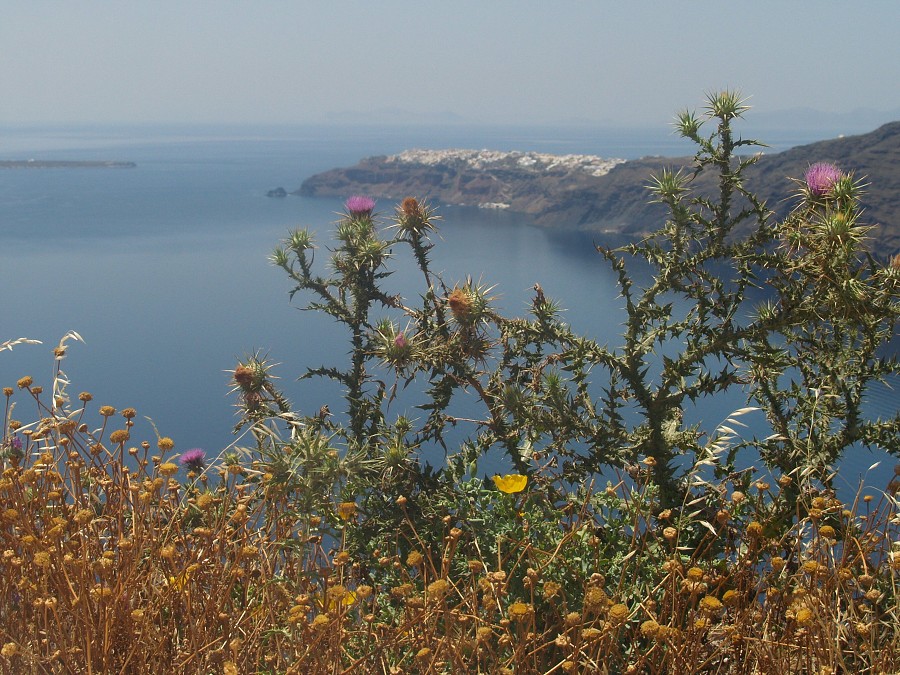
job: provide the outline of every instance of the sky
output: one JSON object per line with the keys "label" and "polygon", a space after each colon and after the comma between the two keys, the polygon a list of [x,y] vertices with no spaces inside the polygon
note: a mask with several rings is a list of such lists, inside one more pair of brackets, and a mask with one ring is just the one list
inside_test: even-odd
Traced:
{"label": "sky", "polygon": [[578,122],[616,126],[638,126],[668,122],[678,110],[702,106],[705,92],[727,88],[740,91],[756,110],[764,113],[799,108],[844,115],[871,108],[888,121],[900,115],[900,0],[768,0],[618,1],[520,0],[366,1],[194,0],[4,0],[0,5],[0,124],[120,124],[173,123],[274,124],[334,122],[454,122],[480,124],[562,124]]}

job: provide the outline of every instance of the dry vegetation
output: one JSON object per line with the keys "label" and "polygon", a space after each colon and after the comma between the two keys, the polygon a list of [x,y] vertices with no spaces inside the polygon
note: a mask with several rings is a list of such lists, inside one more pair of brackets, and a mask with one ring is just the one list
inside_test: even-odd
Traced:
{"label": "dry vegetation", "polygon": [[[896,480],[886,493],[844,505],[829,493],[804,486],[796,519],[786,523],[773,520],[785,475],[772,484],[756,480],[748,494],[708,485],[701,501],[675,514],[654,509],[654,491],[644,468],[619,482],[552,504],[539,475],[517,493],[479,484],[461,487],[460,505],[444,504],[440,540],[423,541],[411,518],[367,558],[356,558],[342,542],[363,516],[355,503],[335,503],[330,512],[300,514],[266,463],[222,458],[208,467],[180,465],[171,439],[136,440],[135,410],[95,406],[86,392],[70,407],[60,376],[47,394],[27,376],[5,391],[3,472],[0,481],[0,669],[10,673],[354,673],[526,673],[621,672],[644,673],[885,673],[900,670]],[[468,504],[505,524],[492,541],[478,539],[486,530],[459,516]],[[413,505],[402,497],[396,507],[403,513]]]}

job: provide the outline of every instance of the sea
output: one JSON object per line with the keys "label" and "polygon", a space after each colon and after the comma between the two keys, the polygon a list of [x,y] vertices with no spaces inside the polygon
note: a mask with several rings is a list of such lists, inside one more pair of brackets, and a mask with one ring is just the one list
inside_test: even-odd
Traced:
{"label": "sea", "polygon": [[[84,391],[93,394],[92,406],[134,407],[138,413],[132,438],[154,440],[157,434],[174,438],[177,452],[200,446],[211,458],[246,440],[232,434],[237,418],[229,371],[250,354],[259,353],[273,363],[278,385],[302,414],[315,413],[323,403],[340,413],[340,392],[332,382],[297,379],[309,367],[343,364],[349,347],[344,334],[330,318],[302,310],[303,295],[290,299],[291,281],[267,259],[292,228],[310,228],[319,244],[316,263],[325,274],[331,230],[343,206],[343,199],[267,196],[267,191],[283,186],[289,193],[315,172],[355,164],[360,158],[416,148],[464,148],[586,154],[631,159],[652,155],[686,156],[695,150],[668,129],[612,129],[581,127],[346,127],[325,125],[280,127],[169,126],[113,127],[0,127],[0,160],[133,161],[135,168],[0,168],[0,342],[22,338],[41,341],[0,351],[0,386],[12,386],[26,374],[49,391],[55,365],[53,348],[73,330],[62,365],[72,398]],[[509,212],[437,205],[441,218],[432,254],[433,266],[450,286],[469,277],[491,288],[497,306],[508,315],[524,315],[536,283],[565,309],[564,318],[578,331],[614,346],[625,318],[613,273],[596,252],[594,244],[610,244],[602,236],[560,228],[537,228]],[[893,472],[894,459],[861,450],[843,459],[839,478],[843,489],[854,492],[861,482],[882,487]],[[388,288],[413,298],[422,290],[411,260],[398,253]],[[690,415],[712,430],[745,402],[737,399],[708,400]],[[803,130],[780,130],[765,138],[769,153],[824,138]],[[896,415],[897,402],[892,391],[883,391],[873,405],[874,414]],[[34,419],[35,404],[17,392],[15,419]],[[421,410],[403,408],[401,399],[389,413],[422,418]],[[379,201],[375,209],[386,225],[395,205]],[[480,468],[485,473],[505,470],[502,457]],[[425,460],[440,466],[442,452],[427,448]],[[741,418],[753,428],[755,412]]]}

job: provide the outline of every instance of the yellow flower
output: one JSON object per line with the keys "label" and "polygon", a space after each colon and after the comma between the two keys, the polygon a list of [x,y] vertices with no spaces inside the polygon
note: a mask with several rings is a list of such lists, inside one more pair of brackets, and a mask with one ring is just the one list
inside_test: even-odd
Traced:
{"label": "yellow flower", "polygon": [[527,476],[516,474],[508,474],[502,477],[498,475],[493,476],[493,481],[499,490],[507,494],[519,493],[525,489],[527,482]]}

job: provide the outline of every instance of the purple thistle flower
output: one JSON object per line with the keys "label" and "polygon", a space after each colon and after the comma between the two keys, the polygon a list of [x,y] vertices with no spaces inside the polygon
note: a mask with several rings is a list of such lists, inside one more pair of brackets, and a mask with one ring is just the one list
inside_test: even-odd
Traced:
{"label": "purple thistle flower", "polygon": [[841,178],[842,174],[838,167],[830,163],[820,162],[811,165],[806,172],[804,178],[808,189],[812,195],[819,197],[823,196],[829,193],[837,181]]}
{"label": "purple thistle flower", "polygon": [[205,465],[205,451],[199,448],[194,448],[184,452],[180,458],[181,465],[193,471],[199,472],[203,470]]}
{"label": "purple thistle flower", "polygon": [[405,336],[402,332],[395,337],[394,342],[394,346],[400,349],[404,349],[408,346],[408,342]]}
{"label": "purple thistle flower", "polygon": [[368,197],[360,195],[355,195],[348,198],[345,203],[345,207],[352,217],[366,217],[370,215],[375,205],[375,201]]}
{"label": "purple thistle flower", "polygon": [[22,442],[20,438],[16,436],[11,439],[11,446],[14,450],[19,451],[22,449]]}

